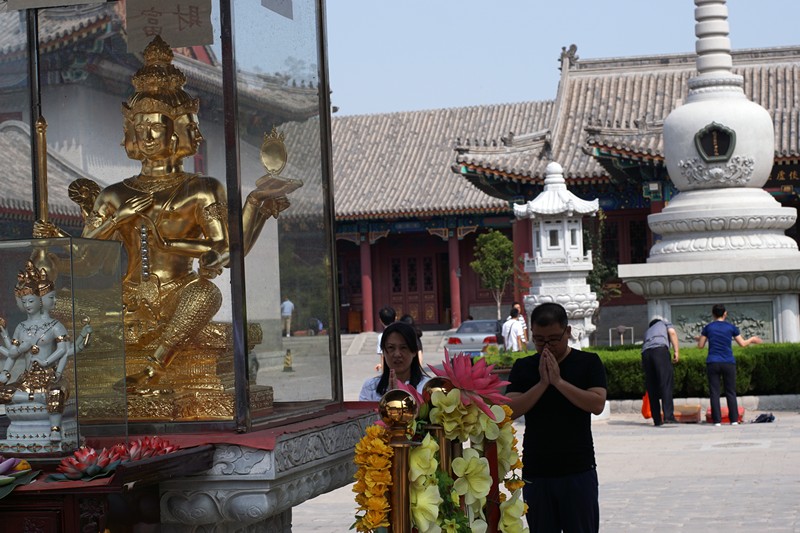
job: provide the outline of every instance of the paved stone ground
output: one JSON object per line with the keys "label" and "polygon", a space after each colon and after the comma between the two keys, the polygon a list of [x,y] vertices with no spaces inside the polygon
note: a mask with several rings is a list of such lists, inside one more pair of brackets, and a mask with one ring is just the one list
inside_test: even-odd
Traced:
{"label": "paved stone ground", "polygon": [[[600,487],[601,530],[609,532],[726,532],[800,532],[800,414],[795,403],[791,410],[775,411],[776,421],[772,423],[716,427],[710,424],[683,424],[654,427],[634,412],[618,412],[627,406],[612,402],[610,417],[593,423]],[[308,501],[293,509],[293,532],[298,533],[323,532],[347,532],[352,523],[355,505],[350,487],[346,486]],[[363,380],[374,374],[374,338],[364,341],[363,351],[354,341],[344,357],[344,384],[346,401],[356,399]],[[441,360],[434,333],[425,332],[426,363]],[[760,412],[751,407],[746,416],[750,420]],[[768,405],[756,399],[747,399],[753,405]]]}

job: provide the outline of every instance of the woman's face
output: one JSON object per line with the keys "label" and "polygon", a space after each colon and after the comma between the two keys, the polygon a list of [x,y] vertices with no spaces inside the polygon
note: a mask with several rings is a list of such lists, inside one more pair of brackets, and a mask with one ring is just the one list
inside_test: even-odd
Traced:
{"label": "woman's face", "polygon": [[398,373],[403,373],[409,371],[412,362],[416,354],[407,344],[404,337],[399,332],[391,332],[388,336],[385,343],[383,351],[384,358],[388,367]]}

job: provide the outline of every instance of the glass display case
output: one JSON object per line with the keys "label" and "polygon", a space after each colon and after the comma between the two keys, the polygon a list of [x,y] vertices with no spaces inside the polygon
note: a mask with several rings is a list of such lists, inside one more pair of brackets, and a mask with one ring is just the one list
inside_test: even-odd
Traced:
{"label": "glass display case", "polygon": [[[259,0],[212,1],[210,15],[204,15],[203,2],[163,2],[145,12],[145,2],[129,0],[0,12],[0,91],[0,142],[10,147],[13,203],[0,207],[0,239],[41,236],[66,253],[88,241],[123,248],[116,269],[95,272],[120,291],[115,302],[95,278],[80,277],[80,269],[59,271],[58,290],[72,290],[76,313],[116,308],[126,356],[124,366],[105,375],[108,359],[90,357],[92,344],[74,360],[99,365],[88,369],[76,364],[79,391],[83,380],[114,389],[125,402],[130,425],[167,432],[223,429],[241,432],[320,414],[341,404],[342,391],[335,295],[330,158],[330,104],[325,60],[322,1],[291,1],[289,11]],[[211,25],[211,42],[187,40],[168,30],[168,16],[180,27]],[[150,36],[136,45],[134,21],[143,19]],[[112,420],[99,410],[80,417],[82,429],[89,420]],[[46,135],[37,143],[32,126],[46,117]],[[48,222],[33,224],[43,210],[50,213]],[[82,327],[77,317],[70,323],[76,336]],[[9,269],[19,268],[16,260],[3,263]]]}
{"label": "glass display case", "polygon": [[0,439],[0,454],[63,455],[75,451],[85,437],[109,434],[125,442],[127,412],[124,386],[125,351],[123,335],[121,297],[121,261],[120,246],[118,242],[65,238],[0,241],[0,253],[4,258],[0,272],[0,315],[4,329],[0,330],[0,402],[6,411],[0,419],[8,424],[4,438]]}

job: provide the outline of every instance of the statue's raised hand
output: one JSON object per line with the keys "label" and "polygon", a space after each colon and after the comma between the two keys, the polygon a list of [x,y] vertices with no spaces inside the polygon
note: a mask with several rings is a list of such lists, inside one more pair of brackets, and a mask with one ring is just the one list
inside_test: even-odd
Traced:
{"label": "statue's raised hand", "polygon": [[222,256],[214,250],[209,250],[201,255],[198,260],[199,272],[200,277],[207,279],[212,279],[221,274],[223,269]]}
{"label": "statue's raised hand", "polygon": [[42,220],[35,220],[33,228],[33,238],[54,238],[67,236],[66,234],[60,230],[57,226],[50,222],[46,222]]}

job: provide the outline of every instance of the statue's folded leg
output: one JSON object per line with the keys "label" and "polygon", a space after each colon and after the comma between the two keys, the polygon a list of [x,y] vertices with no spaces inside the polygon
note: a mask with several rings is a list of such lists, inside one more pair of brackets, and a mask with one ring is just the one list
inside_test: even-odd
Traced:
{"label": "statue's folded leg", "polygon": [[140,372],[126,378],[126,384],[130,392],[147,384],[155,384],[173,360],[177,352],[177,348],[183,344],[189,339],[194,337],[208,324],[220,308],[222,303],[222,296],[219,288],[210,281],[199,277],[180,289],[177,305],[171,319],[164,328],[159,337],[159,344],[152,355],[148,357],[152,363]]}

